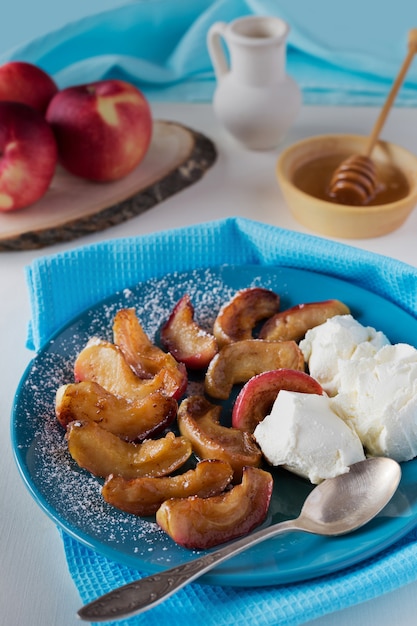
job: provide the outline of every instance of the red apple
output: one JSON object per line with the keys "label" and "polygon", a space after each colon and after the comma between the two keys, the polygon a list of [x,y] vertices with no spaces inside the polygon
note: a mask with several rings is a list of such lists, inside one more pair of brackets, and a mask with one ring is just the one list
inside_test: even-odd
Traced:
{"label": "red apple", "polygon": [[94,181],[112,181],[122,178],[132,171],[143,159],[149,147],[152,131],[152,118],[150,106],[141,92],[131,84],[118,80],[105,80],[67,88],[58,92],[50,102],[46,115],[47,120],[51,125],[57,139],[60,163],[72,174]]}
{"label": "red apple", "polygon": [[178,399],[183,396],[187,388],[188,374],[185,365],[176,361],[173,355],[165,352],[151,342],[144,330],[133,308],[124,308],[117,311],[113,324],[113,340],[120,350],[133,371],[139,378],[146,379],[152,378],[159,373],[162,369],[166,369],[166,379],[171,375],[172,381],[171,389],[176,388],[172,393],[172,397]]}
{"label": "red apple", "polygon": [[226,489],[232,478],[232,468],[227,462],[216,459],[206,459],[197,463],[194,469],[190,469],[184,473],[159,477],[150,477],[146,476],[129,479],[114,474],[107,477],[102,490],[103,499],[110,504],[126,512],[141,516],[154,515],[163,502],[171,498],[183,498],[194,496],[205,498],[218,495]]}
{"label": "red apple", "polygon": [[173,309],[168,319],[164,324],[161,329],[160,335],[162,344],[173,356],[178,361],[182,363],[187,367],[194,370],[206,368],[212,359],[218,351],[218,346],[215,337],[210,333],[201,328],[194,318],[195,311],[189,295],[185,293],[176,304]]}
{"label": "red apple", "polygon": [[233,407],[232,416],[232,427],[248,432],[253,433],[256,427],[268,414],[280,390],[284,390],[323,395],[324,391],[319,383],[306,372],[285,368],[264,372],[253,377],[243,386],[237,397]]}
{"label": "red apple", "polygon": [[338,315],[346,315],[350,313],[349,308],[342,302],[336,299],[331,299],[325,301],[302,303],[294,306],[288,309],[277,313],[268,319],[260,330],[259,337],[261,339],[276,341],[289,341],[287,340],[299,341],[303,338],[308,330],[323,323],[331,317]]}
{"label": "red apple", "polygon": [[285,368],[304,371],[305,367],[304,357],[298,345],[293,341],[268,341],[257,339],[248,339],[224,345],[211,361],[207,369],[205,379],[205,390],[211,397],[224,400],[228,399],[234,385],[238,383],[246,383],[254,376],[270,370]]}
{"label": "red apple", "polygon": [[21,61],[12,61],[5,64],[0,67],[0,101],[9,101],[20,102],[34,108],[44,115],[52,97],[57,93],[58,88],[52,77],[39,67],[33,64]]}
{"label": "red apple", "polygon": [[121,350],[115,345],[107,341],[92,338],[78,354],[74,364],[74,375],[76,382],[87,381],[92,381],[97,383],[107,391],[117,396],[127,399],[130,403],[143,401],[145,397],[158,390],[168,397],[176,396],[178,389],[178,381],[172,376],[170,368],[163,367],[150,379],[141,379],[135,374],[126,360]]}
{"label": "red apple", "polygon": [[280,296],[272,291],[268,289],[260,287],[251,287],[239,290],[230,300],[221,307],[213,326],[213,333],[220,347],[226,344],[234,342],[253,338],[253,330],[258,322],[264,319],[270,318],[278,312],[280,304]]}
{"label": "red apple", "polygon": [[46,192],[54,174],[57,161],[57,148],[55,139],[51,129],[41,113],[23,103],[0,101],[0,211],[10,211],[28,206],[42,197]]}
{"label": "red apple", "polygon": [[261,451],[252,435],[239,429],[226,427],[220,423],[221,407],[210,403],[203,395],[189,396],[179,404],[177,418],[180,434],[192,443],[193,451],[199,459],[218,459],[228,462],[233,469],[235,481],[241,479],[243,468],[247,466],[259,466],[263,457]]}
{"label": "red apple", "polygon": [[162,503],[156,514],[156,520],[158,524],[176,543],[187,548],[197,550],[207,549],[232,540],[247,534],[265,520],[268,511],[273,488],[272,474],[259,468],[247,467],[243,471],[242,482],[220,495],[208,497],[191,496],[186,498],[171,498]]}

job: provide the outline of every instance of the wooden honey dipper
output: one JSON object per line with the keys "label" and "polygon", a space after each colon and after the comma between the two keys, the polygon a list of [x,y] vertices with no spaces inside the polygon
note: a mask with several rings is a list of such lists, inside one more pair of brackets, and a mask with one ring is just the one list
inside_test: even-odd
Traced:
{"label": "wooden honey dipper", "polygon": [[363,154],[353,155],[346,159],[335,171],[331,179],[328,190],[329,196],[342,204],[355,205],[364,205],[371,200],[377,189],[377,180],[375,164],[370,157],[381,130],[406,73],[417,50],[417,28],[409,31],[408,42],[408,52],[401,68],[369,137],[366,149]]}

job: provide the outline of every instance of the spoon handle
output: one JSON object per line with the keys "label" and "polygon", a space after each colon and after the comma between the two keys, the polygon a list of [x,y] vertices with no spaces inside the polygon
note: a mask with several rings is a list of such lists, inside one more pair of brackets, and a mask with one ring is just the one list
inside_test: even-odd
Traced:
{"label": "spoon handle", "polygon": [[127,584],[104,595],[81,608],[77,613],[80,619],[92,622],[115,620],[141,613],[157,605],[186,585],[222,562],[234,556],[250,547],[267,539],[290,530],[303,529],[297,525],[297,520],[288,520],[260,530],[250,535],[244,537],[191,561],[170,569]]}
{"label": "spoon handle", "polygon": [[365,155],[369,157],[372,151],[391,108],[394,100],[407,72],[412,60],[417,52],[417,29],[410,29],[408,37],[408,52],[405,58],[398,74],[391,88],[391,90],[385,103],[378,117],[368,141],[368,143]]}

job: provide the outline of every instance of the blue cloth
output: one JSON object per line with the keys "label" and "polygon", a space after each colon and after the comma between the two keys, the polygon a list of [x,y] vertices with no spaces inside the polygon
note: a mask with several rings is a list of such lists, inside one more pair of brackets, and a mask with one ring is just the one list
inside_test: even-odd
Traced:
{"label": "blue cloth", "polygon": [[[109,240],[37,259],[26,268],[32,315],[29,344],[37,350],[64,324],[85,309],[108,295],[141,281],[170,272],[223,264],[245,264],[276,265],[314,270],[347,280],[394,301],[413,315],[417,315],[417,270],[401,262],[325,239],[282,229],[242,218],[229,219],[132,238]],[[390,591],[417,579],[417,531],[415,530],[394,545],[362,564],[313,581],[272,587],[251,589],[226,588],[195,584],[190,585],[150,612],[121,622],[121,626],[158,625],[164,623],[188,626],[216,626],[236,624],[243,626],[272,626],[297,625],[327,613],[351,606]],[[84,603],[143,574],[111,561],[91,550],[64,534],[63,539],[69,569]]]}
{"label": "blue cloth", "polygon": [[[254,588],[212,587],[195,583],[180,591],[161,605],[142,615],[115,622],[119,626],[159,626],[163,624],[189,626],[296,626],[319,617],[366,601],[393,590],[416,579],[417,531],[408,534],[404,539],[365,563],[322,578],[306,582],[265,588]],[[111,562],[68,536],[64,534],[64,547],[70,571],[84,603],[91,601],[101,594],[140,578],[145,574]]]}
{"label": "blue cloth", "polygon": [[[413,0],[397,0],[379,10],[375,3],[355,0],[343,4],[328,0],[232,0],[139,0],[71,23],[56,31],[6,52],[0,58],[0,63],[14,58],[36,63],[55,76],[60,87],[111,77],[123,78],[136,84],[151,100],[186,101],[210,101],[215,87],[215,79],[206,44],[206,34],[211,24],[219,20],[228,22],[238,17],[253,14],[276,15],[286,20],[291,28],[288,41],[288,71],[302,88],[304,103],[377,105],[384,100],[406,54],[408,30],[417,24],[417,3]],[[396,100],[396,105],[413,105],[417,103],[417,61],[411,67]]]}
{"label": "blue cloth", "polygon": [[37,350],[68,321],[98,301],[126,287],[155,276],[161,276],[172,271],[185,271],[193,268],[231,264],[281,265],[321,272],[340,278],[347,278],[352,282],[397,303],[410,313],[417,314],[417,270],[399,261],[325,239],[282,229],[239,217],[132,238],[111,240],[37,259],[26,268],[32,318],[29,331],[28,346]]}

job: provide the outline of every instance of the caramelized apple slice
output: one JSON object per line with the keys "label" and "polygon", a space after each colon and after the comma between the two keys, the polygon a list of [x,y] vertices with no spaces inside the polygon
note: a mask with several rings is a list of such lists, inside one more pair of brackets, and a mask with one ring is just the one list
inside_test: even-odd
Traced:
{"label": "caramelized apple slice", "polygon": [[190,396],[180,403],[177,417],[180,433],[190,441],[196,455],[201,459],[214,458],[226,461],[232,466],[234,473],[234,480],[240,480],[243,466],[260,466],[262,453],[251,434],[237,429],[222,426],[219,422],[221,407],[211,404],[202,396]]}
{"label": "caramelized apple slice", "polygon": [[142,378],[153,378],[163,367],[172,376],[173,382],[179,388],[173,395],[176,399],[180,398],[185,392],[187,385],[187,372],[185,366],[177,361],[171,354],[165,352],[151,342],[142,327],[134,309],[120,309],[115,316],[113,326],[113,341],[121,350],[126,360],[136,375]]}
{"label": "caramelized apple slice", "polygon": [[206,498],[201,498],[197,496],[181,499],[171,499],[164,502],[156,513],[156,520],[159,525],[176,543],[187,548],[199,550],[207,549],[247,534],[264,521],[266,517],[272,493],[273,481],[270,473],[257,468],[248,467],[243,470],[242,482],[223,494]]}
{"label": "caramelized apple slice", "polygon": [[253,330],[257,323],[264,319],[269,318],[278,312],[280,304],[280,297],[272,291],[265,288],[257,287],[251,287],[237,292],[220,310],[213,326],[213,332],[219,346],[221,347],[226,344],[237,341],[251,339]]}
{"label": "caramelized apple slice", "polygon": [[69,452],[78,465],[96,476],[105,477],[111,474],[119,475],[129,478],[144,476],[154,477],[163,476],[171,473],[183,465],[191,455],[192,451],[191,444],[183,437],[176,437],[171,431],[163,438],[152,440],[147,440],[139,444],[124,441],[115,435],[103,429],[95,422],[88,422],[76,421],[68,425],[66,436]]}
{"label": "caramelized apple slice", "polygon": [[135,403],[113,394],[107,391],[97,383],[92,381],[82,381],[82,382],[63,385],[57,390],[55,404],[55,413],[58,420],[65,429],[70,422],[78,420],[97,422],[102,428],[124,439],[131,441],[139,441],[159,434],[174,421],[177,411],[177,403],[175,399],[167,396],[158,391],[151,393],[139,402]]}
{"label": "caramelized apple slice", "polygon": [[165,500],[172,498],[182,498],[194,495],[204,498],[220,494],[231,481],[233,474],[231,466],[226,462],[215,459],[208,459],[198,463],[195,468],[179,475],[156,478],[150,478],[146,477],[129,479],[112,475],[108,477],[102,489],[102,495],[108,503],[126,512],[141,516],[148,516],[154,514]]}
{"label": "caramelized apple slice", "polygon": [[350,310],[345,304],[338,300],[334,299],[330,300],[297,305],[279,313],[270,318],[263,326],[258,337],[262,339],[280,341],[284,341],[293,340],[297,342],[301,340],[309,329],[321,324],[331,317],[338,315],[342,315],[349,314]]}
{"label": "caramelized apple slice", "polygon": [[306,373],[301,371],[282,368],[281,369],[268,371],[252,377],[242,388],[235,401],[232,412],[232,427],[253,433],[257,425],[269,414],[273,404],[280,390],[284,389],[290,391],[323,395],[324,391],[317,381]]}
{"label": "caramelized apple slice", "polygon": [[173,381],[166,369],[162,368],[152,379],[144,380],[136,376],[126,361],[120,349],[110,342],[94,339],[89,341],[77,356],[74,366],[75,378],[77,382],[88,380],[95,382],[114,395],[123,397],[133,402],[140,402],[148,395],[156,391],[161,391],[170,396],[174,396],[179,387]]}
{"label": "caramelized apple slice", "polygon": [[213,335],[201,328],[194,319],[194,308],[191,302],[189,295],[185,294],[177,303],[167,321],[163,326],[161,330],[161,341],[164,347],[179,361],[183,363],[190,369],[201,369],[206,368],[218,349],[217,343]]}
{"label": "caramelized apple slice", "polygon": [[303,370],[305,366],[303,354],[296,343],[292,341],[284,342],[267,341],[257,339],[245,340],[225,345],[210,363],[205,376],[205,391],[215,398],[224,399],[228,398],[234,384],[239,383],[245,383],[252,377],[265,371],[283,368]]}

